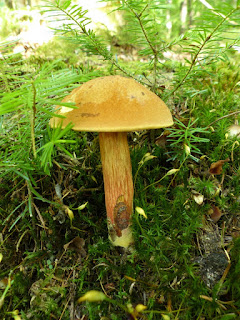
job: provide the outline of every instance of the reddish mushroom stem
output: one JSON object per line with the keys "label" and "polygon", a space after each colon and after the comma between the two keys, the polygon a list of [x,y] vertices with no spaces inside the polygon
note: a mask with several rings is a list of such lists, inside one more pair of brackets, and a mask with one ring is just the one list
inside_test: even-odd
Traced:
{"label": "reddish mushroom stem", "polygon": [[111,242],[115,245],[127,248],[132,242],[131,221],[133,202],[133,195],[134,191],[133,187],[132,170],[130,155],[127,139],[127,132],[117,132],[113,133],[105,132],[103,133],[99,133],[99,139],[104,182],[105,196],[106,208],[108,221],[109,235]]}

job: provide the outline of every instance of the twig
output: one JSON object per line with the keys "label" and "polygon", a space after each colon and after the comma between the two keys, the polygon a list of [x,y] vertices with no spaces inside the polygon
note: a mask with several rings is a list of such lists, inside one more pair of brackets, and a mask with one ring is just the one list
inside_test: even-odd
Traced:
{"label": "twig", "polygon": [[235,115],[240,113],[240,111],[235,111],[235,112],[225,115],[217,119],[210,123],[207,127],[209,127],[215,123],[225,118]]}
{"label": "twig", "polygon": [[35,133],[35,129],[36,111],[36,90],[35,85],[33,80],[31,83],[32,84],[33,96],[32,107],[31,123],[31,133],[32,149],[34,158],[36,158],[36,150]]}

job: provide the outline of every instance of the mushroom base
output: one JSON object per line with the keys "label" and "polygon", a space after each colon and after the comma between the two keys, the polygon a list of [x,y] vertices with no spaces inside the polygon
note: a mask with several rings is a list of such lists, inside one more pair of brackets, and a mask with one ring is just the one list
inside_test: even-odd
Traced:
{"label": "mushroom base", "polygon": [[105,199],[108,222],[109,236],[111,242],[115,245],[127,248],[133,242],[131,228],[131,221],[133,202],[133,195],[134,191],[133,186],[131,161],[126,132],[117,132],[113,133],[100,133],[99,136],[101,158],[103,170],[103,174],[105,194]]}

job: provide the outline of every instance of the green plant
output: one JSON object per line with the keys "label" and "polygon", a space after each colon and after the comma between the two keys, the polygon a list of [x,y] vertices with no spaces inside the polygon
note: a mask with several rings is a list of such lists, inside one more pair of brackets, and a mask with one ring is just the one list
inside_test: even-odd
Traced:
{"label": "green plant", "polygon": [[203,143],[207,143],[211,140],[198,136],[201,134],[205,135],[210,133],[209,129],[205,128],[195,127],[195,126],[198,121],[198,119],[193,120],[189,120],[187,125],[175,118],[175,124],[176,124],[174,128],[169,128],[170,134],[168,135],[168,139],[171,144],[170,144],[172,151],[167,152],[170,156],[169,160],[173,161],[177,159],[181,164],[188,156],[193,160],[198,162],[200,160],[196,156],[202,155],[201,151],[198,146],[199,144]]}

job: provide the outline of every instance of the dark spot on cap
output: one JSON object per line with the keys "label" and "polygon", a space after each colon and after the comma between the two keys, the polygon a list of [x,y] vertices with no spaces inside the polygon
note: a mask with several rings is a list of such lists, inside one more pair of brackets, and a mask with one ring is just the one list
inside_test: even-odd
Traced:
{"label": "dark spot on cap", "polygon": [[146,93],[142,92],[141,91],[142,95],[146,95],[144,94]]}
{"label": "dark spot on cap", "polygon": [[100,113],[92,114],[94,113],[81,113],[81,117],[96,117],[100,115]]}

